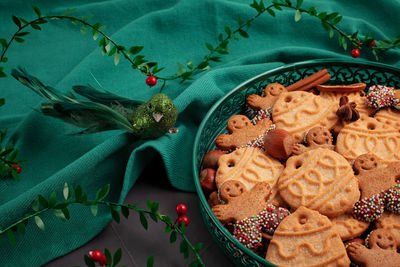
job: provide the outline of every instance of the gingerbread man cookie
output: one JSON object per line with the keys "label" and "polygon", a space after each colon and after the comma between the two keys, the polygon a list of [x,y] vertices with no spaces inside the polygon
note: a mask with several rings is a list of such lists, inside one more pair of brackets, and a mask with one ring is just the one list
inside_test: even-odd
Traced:
{"label": "gingerbread man cookie", "polygon": [[305,139],[308,145],[309,146],[305,146],[302,144],[295,144],[293,148],[293,153],[294,155],[298,155],[313,149],[321,148],[334,149],[334,145],[332,143],[332,136],[328,129],[324,127],[318,126],[317,127],[311,128],[306,134]]}
{"label": "gingerbread man cookie", "polygon": [[379,167],[379,161],[375,155],[371,154],[363,154],[356,159],[354,163],[353,167],[357,176],[361,193],[361,198],[367,198],[380,193],[390,188],[398,183],[400,181],[397,181],[400,176],[400,161],[396,162],[389,163],[386,167]]}
{"label": "gingerbread man cookie", "polygon": [[268,130],[272,123],[270,119],[263,119],[259,121],[254,126],[246,116],[242,115],[234,115],[228,120],[227,125],[227,130],[229,134],[225,134],[219,135],[216,139],[216,144],[220,149],[225,150],[232,150],[236,148],[244,146],[250,142],[256,140],[259,136],[264,134]]}
{"label": "gingerbread man cookie", "polygon": [[227,204],[213,206],[212,211],[217,219],[224,223],[241,221],[246,218],[259,214],[267,205],[267,200],[271,190],[267,182],[261,182],[256,184],[251,191],[247,191],[241,182],[233,180],[229,180],[221,186],[220,193],[220,197],[225,200]]}
{"label": "gingerbread man cookie", "polygon": [[287,91],[285,87],[282,85],[278,83],[271,83],[264,88],[263,92],[263,96],[256,95],[256,94],[248,96],[247,100],[247,104],[253,109],[258,110],[265,110],[265,109],[273,107],[273,106],[281,93]]}
{"label": "gingerbread man cookie", "polygon": [[400,266],[400,255],[396,249],[397,244],[392,232],[387,229],[377,229],[372,232],[368,238],[368,243],[369,249],[361,244],[355,242],[350,243],[347,250],[349,256],[352,261],[363,266],[370,267],[385,267]]}

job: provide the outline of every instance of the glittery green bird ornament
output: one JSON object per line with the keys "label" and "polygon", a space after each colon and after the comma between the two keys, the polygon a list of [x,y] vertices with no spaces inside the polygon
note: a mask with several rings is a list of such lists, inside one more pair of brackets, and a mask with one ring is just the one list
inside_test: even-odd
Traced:
{"label": "glittery green bird ornament", "polygon": [[149,101],[143,102],[126,98],[107,92],[101,92],[90,86],[73,86],[73,92],[87,99],[78,99],[71,91],[67,94],[62,94],[55,89],[42,83],[38,78],[29,75],[24,69],[21,68],[12,70],[12,76],[48,101],[41,105],[41,112],[46,115],[54,117],[84,129],[76,134],[93,133],[103,131],[118,129],[122,129],[129,132],[142,139],[153,139],[161,136],[168,132],[178,132],[173,126],[177,119],[178,111],[176,107],[168,96],[164,94],[157,94],[152,96]]}

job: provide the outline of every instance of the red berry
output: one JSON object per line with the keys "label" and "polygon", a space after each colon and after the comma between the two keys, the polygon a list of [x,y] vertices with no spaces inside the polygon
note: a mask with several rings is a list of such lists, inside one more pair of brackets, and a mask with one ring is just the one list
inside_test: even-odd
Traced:
{"label": "red berry", "polygon": [[371,47],[375,46],[376,42],[374,39],[369,45],[369,47]]}
{"label": "red berry", "polygon": [[104,255],[103,255],[101,251],[97,250],[93,251],[89,251],[89,256],[92,260],[96,262],[101,260]]}
{"label": "red berry", "polygon": [[178,204],[176,207],[176,212],[178,216],[181,216],[186,214],[187,212],[187,206],[184,204]]}
{"label": "red berry", "polygon": [[359,49],[353,49],[351,52],[351,56],[354,58],[356,58],[360,56],[360,52]]}
{"label": "red berry", "polygon": [[180,227],[182,224],[182,222],[186,225],[184,226],[188,226],[190,222],[189,218],[188,217],[184,215],[185,216],[180,216],[178,219],[177,225],[178,224]]}
{"label": "red berry", "polygon": [[17,172],[18,173],[19,173],[23,170],[22,169],[19,164],[15,164],[11,166],[13,167],[13,169],[14,167]]}
{"label": "red berry", "polygon": [[107,261],[105,255],[103,254],[101,258],[98,262],[99,262],[100,266],[107,266]]}
{"label": "red berry", "polygon": [[146,84],[151,87],[152,86],[156,85],[157,83],[157,78],[151,75],[146,79]]}

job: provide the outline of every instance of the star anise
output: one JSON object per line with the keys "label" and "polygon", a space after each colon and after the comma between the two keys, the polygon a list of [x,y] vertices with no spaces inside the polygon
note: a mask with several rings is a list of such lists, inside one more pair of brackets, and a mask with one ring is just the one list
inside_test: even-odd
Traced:
{"label": "star anise", "polygon": [[349,100],[347,96],[342,96],[339,101],[339,104],[340,106],[336,113],[338,117],[346,121],[357,121],[360,117],[359,113],[356,109],[356,103],[354,102],[349,102]]}

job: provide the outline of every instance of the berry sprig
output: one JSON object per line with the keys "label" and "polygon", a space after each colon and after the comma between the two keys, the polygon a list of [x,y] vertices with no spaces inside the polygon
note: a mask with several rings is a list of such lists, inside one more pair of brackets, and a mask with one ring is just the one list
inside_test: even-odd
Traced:
{"label": "berry sprig", "polygon": [[95,251],[89,251],[88,255],[93,262],[97,262],[101,265],[99,266],[107,266],[107,262],[106,257],[102,252],[98,250],[93,250]]}
{"label": "berry sprig", "polygon": [[[139,213],[139,219],[142,226],[148,230],[148,217],[155,222],[162,221],[165,225],[164,233],[170,233],[170,243],[174,243],[177,239],[177,235],[180,235],[182,239],[180,243],[180,251],[183,255],[185,259],[188,258],[191,250],[195,257],[189,266],[205,266],[201,258],[199,252],[202,247],[202,243],[199,243],[195,246],[189,241],[185,233],[185,228],[190,222],[187,216],[183,215],[188,211],[186,205],[182,204],[176,206],[178,217],[174,224],[169,216],[160,214],[158,211],[159,203],[155,202],[147,201],[147,205],[148,209],[142,209],[137,207],[138,204],[123,204],[104,200],[110,192],[110,185],[107,185],[97,191],[95,199],[88,199],[88,195],[83,193],[82,189],[79,185],[74,188],[65,183],[62,193],[65,201],[58,201],[56,192],[52,192],[48,200],[40,194],[32,204],[32,212],[27,214],[19,220],[5,227],[0,226],[0,246],[2,234],[6,234],[11,244],[15,244],[15,232],[25,233],[28,222],[32,219],[41,230],[45,231],[45,225],[42,219],[42,215],[51,209],[57,218],[63,221],[70,220],[70,215],[69,206],[73,204],[88,206],[92,214],[96,217],[99,206],[107,206],[110,210],[112,218],[118,223],[120,222],[121,214],[126,218],[128,218],[131,210]],[[106,261],[110,264],[110,258],[105,250]],[[153,256],[149,257],[150,262],[154,261]]]}
{"label": "berry sprig", "polygon": [[[275,17],[275,11],[283,11],[283,8],[295,10],[295,14],[294,18],[296,22],[300,20],[303,14],[307,14],[320,20],[322,27],[329,32],[329,37],[333,38],[336,31],[338,38],[339,44],[345,51],[347,48],[347,40],[357,48],[352,50],[351,55],[359,58],[361,46],[367,47],[371,49],[374,56],[378,61],[378,53],[400,47],[400,37],[389,40],[376,41],[375,39],[370,37],[368,31],[365,35],[361,43],[358,31],[352,34],[347,34],[336,25],[343,19],[338,12],[329,13],[324,11],[318,12],[314,6],[307,9],[302,7],[303,0],[273,0],[269,6],[266,7],[263,0],[253,0],[253,3],[249,5],[256,10],[257,14],[245,21],[238,17],[238,26],[235,30],[228,26],[224,26],[224,33],[220,33],[218,36],[219,43],[215,46],[209,43],[205,44],[209,52],[198,65],[189,60],[184,64],[178,63],[178,69],[175,75],[167,77],[154,76],[164,68],[159,68],[157,62],[149,62],[144,56],[139,54],[144,46],[133,46],[128,49],[118,44],[104,32],[105,26],[98,23],[92,24],[87,21],[92,17],[88,16],[82,18],[70,16],[76,9],[73,10],[69,9],[61,15],[52,15],[42,16],[40,9],[35,6],[31,6],[39,18],[29,21],[20,17],[12,16],[13,21],[18,28],[9,41],[0,37],[0,44],[2,47],[2,51],[0,55],[0,63],[5,63],[8,59],[4,56],[13,41],[21,43],[25,41],[23,37],[31,33],[24,30],[29,26],[36,30],[41,30],[41,25],[47,23],[52,20],[68,20],[74,24],[82,24],[81,33],[86,34],[90,28],[95,41],[101,36],[99,43],[103,55],[114,56],[114,64],[118,65],[121,55],[130,62],[133,68],[138,70],[143,74],[147,76],[146,83],[149,87],[156,85],[158,79],[163,81],[160,91],[165,87],[165,81],[179,79],[183,82],[187,80],[192,80],[194,76],[211,68],[211,61],[216,62],[221,61],[221,56],[216,56],[215,54],[225,55],[230,53],[228,46],[231,39],[238,40],[240,36],[245,38],[249,37],[248,30],[252,23],[260,16],[265,13]],[[0,77],[6,77],[2,67],[0,67]]]}
{"label": "berry sprig", "polygon": [[[19,152],[10,141],[6,142],[7,129],[2,129],[4,130],[0,130],[0,178],[8,177],[12,176],[16,181],[20,181],[19,176],[22,170],[20,163],[24,161],[18,160],[17,159]],[[5,104],[5,99],[1,97],[0,102],[0,107]]]}

